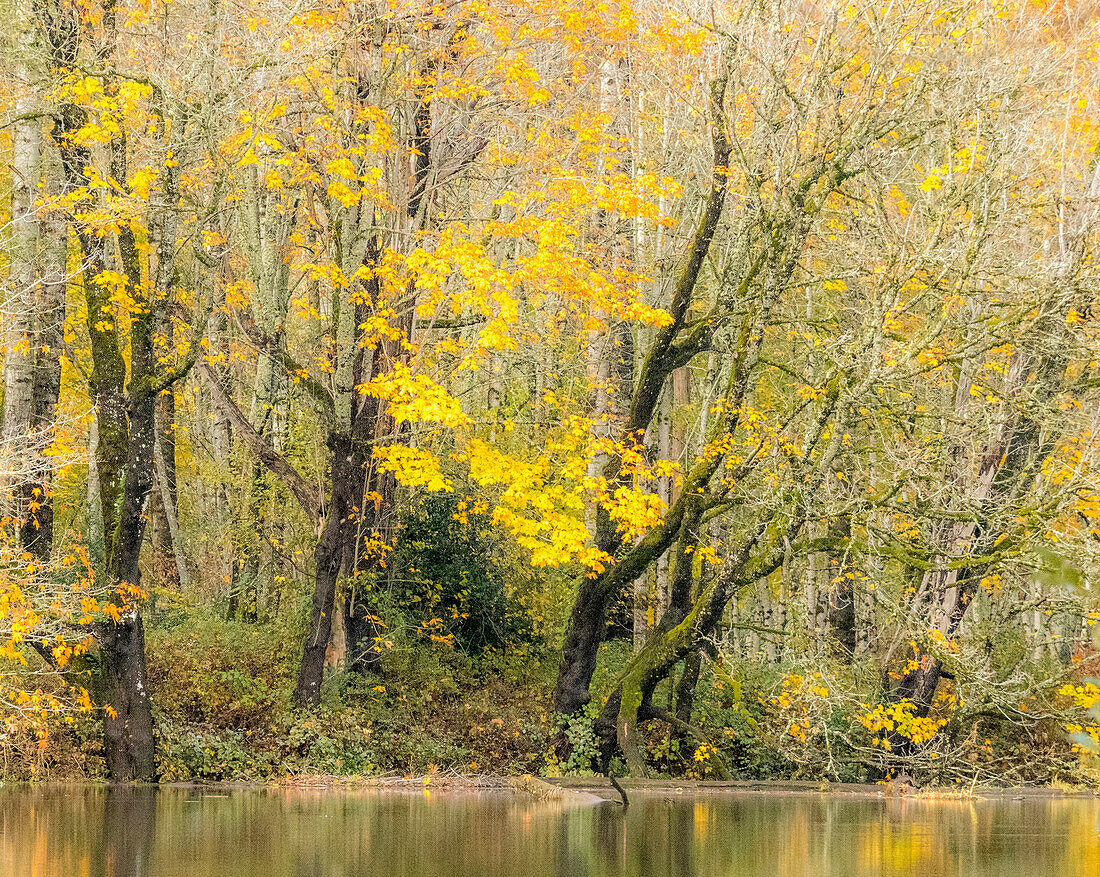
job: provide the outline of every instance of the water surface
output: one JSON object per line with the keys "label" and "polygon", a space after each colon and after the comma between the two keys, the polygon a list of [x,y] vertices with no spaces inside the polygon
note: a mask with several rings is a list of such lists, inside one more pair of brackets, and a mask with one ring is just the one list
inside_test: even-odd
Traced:
{"label": "water surface", "polygon": [[0,793],[0,875],[26,877],[209,877],[345,877],[352,874],[385,877],[546,877],[605,875],[705,877],[757,875],[860,875],[1076,877],[1100,875],[1100,802],[1094,799],[932,800],[914,798],[858,799],[810,795],[634,793],[625,816],[618,806],[579,807],[503,792],[378,791],[49,788],[1,788]]}

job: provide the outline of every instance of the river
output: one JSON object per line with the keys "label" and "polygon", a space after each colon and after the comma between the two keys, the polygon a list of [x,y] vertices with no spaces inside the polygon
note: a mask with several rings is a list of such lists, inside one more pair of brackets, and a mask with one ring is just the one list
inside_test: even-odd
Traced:
{"label": "river", "polygon": [[1100,875],[1100,800],[1033,796],[994,799],[838,796],[827,794],[693,794],[690,790],[634,792],[626,812],[618,805],[581,806],[562,800],[541,801],[512,791],[359,790],[51,787],[0,787],[0,875],[24,877],[347,877],[354,874],[393,877],[591,877],[597,875],[706,877],[760,875],[964,877],[1080,877]]}

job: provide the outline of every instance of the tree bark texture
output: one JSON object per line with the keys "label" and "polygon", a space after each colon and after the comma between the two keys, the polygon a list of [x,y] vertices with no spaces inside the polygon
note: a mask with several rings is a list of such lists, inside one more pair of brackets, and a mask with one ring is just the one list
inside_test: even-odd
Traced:
{"label": "tree bark texture", "polygon": [[[118,264],[140,306],[131,316],[129,377],[111,300],[113,289],[103,280],[108,266],[107,240],[79,215],[93,196],[87,194],[69,219],[83,254],[82,280],[92,357],[89,389],[95,408],[97,439],[96,458],[104,547],[98,573],[109,585],[118,618],[107,617],[95,625],[101,673],[96,686],[104,698],[104,745],[109,774],[113,781],[153,780],[157,777],[151,703],[146,680],[139,560],[154,469],[155,400],[159,389],[153,338],[157,310],[143,281],[138,245],[132,229],[124,224],[117,232]],[[75,104],[63,103],[56,110],[52,135],[61,156],[65,191],[76,192],[88,186],[89,149],[72,137],[86,123],[86,113]],[[43,26],[50,42],[52,74],[63,78],[75,70],[81,34],[77,9],[61,2],[43,14]],[[118,134],[109,143],[111,175],[126,181],[126,144]],[[117,79],[107,75],[104,90],[111,95],[117,90]]]}

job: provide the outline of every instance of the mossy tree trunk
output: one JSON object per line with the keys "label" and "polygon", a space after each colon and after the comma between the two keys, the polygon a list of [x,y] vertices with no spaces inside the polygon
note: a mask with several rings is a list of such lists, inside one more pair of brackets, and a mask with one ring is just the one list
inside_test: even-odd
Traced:
{"label": "mossy tree trunk", "polygon": [[[97,519],[102,522],[102,547],[94,558],[97,578],[106,584],[109,608],[93,626],[99,651],[97,688],[104,708],[104,752],[110,777],[114,782],[156,779],[154,728],[146,673],[144,628],[142,619],[143,587],[139,565],[155,468],[157,398],[190,370],[200,349],[199,339],[206,326],[203,313],[196,321],[187,354],[161,368],[155,338],[169,295],[144,279],[142,251],[132,223],[122,222],[112,234],[106,234],[89,218],[99,206],[87,172],[94,162],[90,148],[75,135],[89,122],[86,112],[74,103],[63,102],[54,109],[52,136],[61,157],[63,194],[72,201],[69,223],[79,243],[82,260],[80,279],[85,301],[92,362],[88,383],[96,420],[95,467],[99,485]],[[59,81],[79,70],[82,33],[80,8],[64,0],[39,6],[39,25],[49,44],[50,75]],[[96,49],[106,68],[100,75],[105,96],[113,101],[118,95],[119,76],[114,69],[115,23],[113,9],[104,19],[103,44]],[[127,191],[127,144],[124,131],[116,130],[107,144],[107,174],[119,191]],[[128,307],[128,331],[120,324],[114,277],[121,276],[133,304]],[[172,186],[162,176],[159,188],[171,200]],[[179,205],[166,202],[164,211],[173,212]],[[129,348],[129,369],[123,350]]]}
{"label": "mossy tree trunk", "polygon": [[[676,279],[669,310],[673,321],[660,329],[649,348],[634,387],[629,412],[620,440],[624,445],[641,444],[652,420],[669,375],[706,349],[711,339],[707,320],[687,331],[687,315],[711,244],[718,229],[726,198],[731,147],[726,121],[724,103],[729,73],[725,66],[711,86],[711,117],[713,156],[711,187],[687,254]],[[596,510],[593,538],[596,547],[612,559],[604,572],[581,578],[564,639],[563,655],[554,691],[554,709],[567,716],[581,710],[590,700],[589,688],[610,602],[656,562],[676,537],[676,526],[663,525],[621,555],[622,538],[607,509],[599,505]],[[614,454],[604,465],[603,478],[612,486],[622,483],[622,459]]]}
{"label": "mossy tree trunk", "polygon": [[314,552],[315,578],[309,623],[294,696],[295,705],[304,708],[316,707],[319,703],[326,653],[330,639],[338,580],[343,562],[348,535],[354,528],[354,508],[358,500],[361,481],[350,436],[333,432],[329,438],[331,491],[323,529]]}
{"label": "mossy tree trunk", "polygon": [[[696,559],[709,514],[730,501],[726,491],[743,476],[744,461],[727,474],[725,486],[712,484],[712,477],[726,465],[725,453],[706,454],[684,479],[681,493],[662,525],[674,528],[675,546],[669,570],[669,607],[647,641],[623,670],[597,722],[605,764],[616,746],[623,752],[632,774],[645,775],[645,763],[635,738],[638,722],[659,717],[690,733],[692,727],[680,716],[666,714],[651,703],[654,689],[680,662],[699,651],[717,627],[730,600],[744,588],[775,572],[790,554],[790,542],[797,538],[806,520],[808,505],[828,476],[839,451],[843,432],[836,420],[837,412],[845,410],[841,394],[857,396],[869,386],[869,378],[856,388],[846,389],[843,377],[837,374],[829,383],[806,430],[806,437],[789,480],[774,503],[754,512],[743,540],[728,553],[721,573],[705,580]],[[746,264],[738,285],[744,291],[761,271],[754,303],[744,317],[732,347],[732,362],[724,395],[727,401],[724,418],[716,418],[707,441],[737,434],[746,399],[750,394],[773,309],[795,277],[796,266],[807,237],[811,207],[800,196],[796,191],[793,214],[769,240],[761,257]],[[689,663],[683,688],[693,688],[696,677]],[[825,178],[835,185],[840,176],[831,169]],[[680,700],[686,709],[690,692],[681,689]]]}

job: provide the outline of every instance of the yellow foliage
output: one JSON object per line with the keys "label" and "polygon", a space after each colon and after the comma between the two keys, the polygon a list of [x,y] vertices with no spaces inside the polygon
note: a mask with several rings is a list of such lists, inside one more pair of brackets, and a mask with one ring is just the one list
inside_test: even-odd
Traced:
{"label": "yellow foliage", "polygon": [[887,750],[892,749],[890,735],[897,735],[917,745],[922,745],[931,741],[942,727],[947,723],[947,719],[941,719],[917,716],[915,705],[906,698],[896,703],[887,705],[865,706],[864,712],[856,717],[860,724],[869,731],[876,735],[872,741],[875,745]]}
{"label": "yellow foliage", "polygon": [[443,476],[436,456],[430,452],[402,445],[388,445],[374,448],[374,456],[379,462],[379,471],[393,473],[398,482],[407,486],[420,488],[431,492],[449,491],[453,489],[449,480]]}
{"label": "yellow foliage", "polygon": [[391,370],[375,377],[369,382],[358,387],[360,393],[386,400],[389,404],[389,412],[396,422],[432,422],[453,428],[468,423],[471,419],[462,412],[459,402],[442,387],[424,374],[413,375],[409,367],[402,363],[395,363]]}

